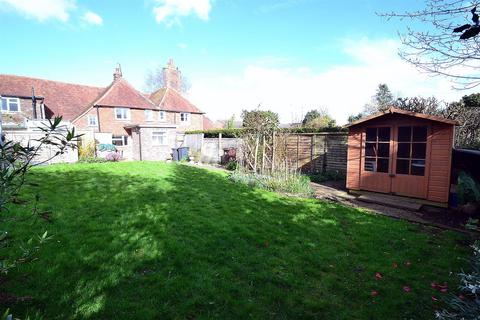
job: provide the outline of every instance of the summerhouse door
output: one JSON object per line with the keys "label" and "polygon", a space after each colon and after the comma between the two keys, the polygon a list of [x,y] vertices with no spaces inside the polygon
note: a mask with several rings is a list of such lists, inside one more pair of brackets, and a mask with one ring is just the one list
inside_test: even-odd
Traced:
{"label": "summerhouse door", "polygon": [[363,142],[361,165],[360,188],[365,190],[419,198],[427,198],[429,164],[428,157],[430,150],[430,144],[429,140],[430,132],[430,127],[425,125],[401,124],[390,126],[367,127],[362,138]]}
{"label": "summerhouse door", "polygon": [[428,186],[428,158],[430,147],[429,139],[430,133],[430,127],[425,125],[399,125],[394,127],[394,134],[392,173],[392,185],[391,192],[394,194],[419,198],[426,198]]}
{"label": "summerhouse door", "polygon": [[391,193],[391,179],[390,172],[392,153],[392,135],[393,131],[391,127],[387,126],[380,126],[376,127],[370,127],[366,129],[363,135],[363,150],[361,160],[361,169],[360,188],[364,190],[387,193]]}

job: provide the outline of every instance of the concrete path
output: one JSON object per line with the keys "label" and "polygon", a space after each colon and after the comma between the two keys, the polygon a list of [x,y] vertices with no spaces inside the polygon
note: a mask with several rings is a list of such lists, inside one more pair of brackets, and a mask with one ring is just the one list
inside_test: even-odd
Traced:
{"label": "concrete path", "polygon": [[365,209],[380,215],[388,216],[393,218],[406,220],[412,222],[435,227],[462,232],[464,233],[469,231],[436,222],[434,222],[424,219],[422,213],[388,206],[379,204],[366,202],[358,200],[358,196],[349,193],[345,190],[340,188],[341,184],[337,183],[330,183],[328,182],[324,184],[311,183],[312,187],[315,191],[317,200],[318,199],[335,202],[357,208]]}

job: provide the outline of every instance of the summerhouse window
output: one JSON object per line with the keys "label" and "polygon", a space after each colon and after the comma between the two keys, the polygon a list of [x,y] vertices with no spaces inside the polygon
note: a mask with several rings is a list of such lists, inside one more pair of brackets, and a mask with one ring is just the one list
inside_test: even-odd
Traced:
{"label": "summerhouse window", "polygon": [[388,173],[389,168],[390,146],[390,127],[379,127],[377,128],[367,128],[366,131],[365,156],[364,170],[366,171]]}
{"label": "summerhouse window", "polygon": [[398,128],[398,146],[397,150],[396,173],[400,174],[421,176],[425,176],[425,164],[427,144],[427,126],[405,126]]}

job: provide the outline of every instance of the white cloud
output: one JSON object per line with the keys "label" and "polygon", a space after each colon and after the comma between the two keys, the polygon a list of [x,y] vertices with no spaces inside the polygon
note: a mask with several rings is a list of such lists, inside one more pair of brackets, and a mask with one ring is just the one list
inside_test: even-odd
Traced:
{"label": "white cloud", "polygon": [[29,18],[33,18],[42,21],[50,19],[56,19],[65,22],[69,20],[69,11],[76,9],[76,0],[0,0],[0,9],[8,10],[9,9],[13,10]]}
{"label": "white cloud", "polygon": [[178,42],[177,47],[181,49],[185,49],[189,46],[185,43],[179,43]]}
{"label": "white cloud", "polygon": [[84,17],[82,19],[86,22],[93,25],[99,26],[103,25],[103,20],[101,16],[91,11],[87,11],[83,16]]}
{"label": "white cloud", "polygon": [[156,0],[157,5],[153,9],[154,15],[155,13],[155,18],[158,23],[165,23],[168,27],[176,23],[179,23],[179,18],[183,16],[187,16],[193,14],[203,20],[208,20],[210,11],[212,6],[212,0]]}
{"label": "white cloud", "polygon": [[397,54],[399,43],[393,40],[381,40],[373,41],[366,39],[361,40],[344,41],[344,51],[350,58],[350,63],[331,67],[321,72],[316,72],[307,67],[276,66],[254,63],[246,65],[242,72],[237,74],[212,73],[190,77],[192,85],[189,95],[193,102],[215,119],[225,119],[234,114],[239,117],[242,109],[251,109],[261,103],[263,107],[279,112],[282,122],[298,121],[308,110],[320,107],[326,108],[339,124],[345,124],[349,115],[362,111],[364,105],[369,102],[379,83],[387,83],[394,94],[401,96],[435,96],[446,101],[456,100],[469,92],[452,90],[452,83],[442,77],[431,77],[422,73],[399,58]]}

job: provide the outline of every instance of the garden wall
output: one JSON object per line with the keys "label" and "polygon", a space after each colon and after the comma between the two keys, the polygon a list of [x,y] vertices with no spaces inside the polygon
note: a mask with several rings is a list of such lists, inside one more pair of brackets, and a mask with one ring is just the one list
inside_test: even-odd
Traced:
{"label": "garden wall", "polygon": [[[38,144],[37,140],[43,137],[44,133],[38,130],[35,131],[31,130],[10,130],[4,132],[6,139],[11,141],[18,142],[26,146],[29,142],[31,146],[39,145]],[[68,148],[64,153],[55,157],[45,164],[62,163],[72,163],[78,161],[78,153],[76,149],[72,150],[73,149]],[[55,155],[57,149],[50,146],[43,146],[40,150],[39,154],[34,158],[34,162],[37,163],[43,162],[48,159]]]}

